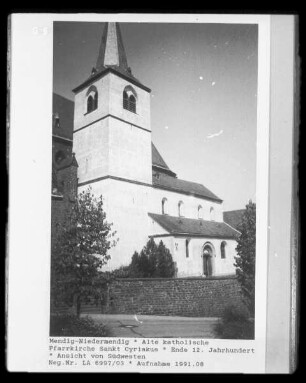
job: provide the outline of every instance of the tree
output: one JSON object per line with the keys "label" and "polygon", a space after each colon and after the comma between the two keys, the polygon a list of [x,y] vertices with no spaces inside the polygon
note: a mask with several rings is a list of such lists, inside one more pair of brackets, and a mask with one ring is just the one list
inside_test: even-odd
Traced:
{"label": "tree", "polygon": [[162,277],[173,277],[175,274],[175,265],[173,261],[172,256],[168,248],[166,248],[166,247],[162,241],[160,241],[157,251],[157,261],[156,270],[155,272],[157,276]]}
{"label": "tree", "polygon": [[87,190],[80,193],[73,208],[64,223],[58,225],[59,234],[57,242],[52,247],[51,284],[52,299],[56,302],[71,302],[75,299],[76,305],[77,316],[80,316],[81,301],[87,300],[91,297],[97,298],[100,294],[99,285],[101,289],[101,267],[106,264],[110,257],[108,253],[109,249],[117,243],[114,237],[116,233],[111,231],[111,224],[106,221],[106,215],[103,209],[103,203],[102,196],[96,198],[91,192],[91,186]]}
{"label": "tree", "polygon": [[253,317],[255,313],[255,267],[256,245],[256,204],[251,201],[246,205],[246,209],[239,227],[241,234],[239,237],[236,249],[238,255],[235,259],[236,275],[241,286],[244,299],[244,302],[248,308]]}
{"label": "tree", "polygon": [[140,252],[141,265],[140,269],[145,273],[144,277],[151,277],[156,276],[158,258],[159,256],[158,251],[158,247],[152,237],[147,243],[143,250]]}
{"label": "tree", "polygon": [[130,265],[126,266],[126,270],[127,272],[126,276],[129,277],[133,277],[139,275],[140,275],[141,272],[139,267],[140,263],[140,259],[139,253],[135,251],[132,257],[132,259]]}
{"label": "tree", "polygon": [[166,247],[162,241],[157,245],[153,239],[151,238],[144,247],[141,251],[139,255],[138,251],[134,253],[130,264],[128,267],[128,271],[127,275],[130,277],[155,278],[160,277],[173,277],[175,273],[175,267],[170,251]]}

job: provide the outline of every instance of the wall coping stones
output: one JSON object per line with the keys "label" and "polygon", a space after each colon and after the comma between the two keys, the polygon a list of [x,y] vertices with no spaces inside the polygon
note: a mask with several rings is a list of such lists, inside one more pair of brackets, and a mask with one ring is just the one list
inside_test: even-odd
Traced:
{"label": "wall coping stones", "polygon": [[163,281],[171,281],[171,282],[175,281],[190,280],[190,281],[199,280],[203,281],[206,280],[220,280],[233,279],[237,279],[237,278],[236,274],[231,274],[229,275],[216,276],[206,277],[189,277],[169,278],[161,278],[163,277],[155,278],[115,278],[115,281],[119,281],[121,282],[128,281],[132,282],[133,281],[144,281],[148,282]]}

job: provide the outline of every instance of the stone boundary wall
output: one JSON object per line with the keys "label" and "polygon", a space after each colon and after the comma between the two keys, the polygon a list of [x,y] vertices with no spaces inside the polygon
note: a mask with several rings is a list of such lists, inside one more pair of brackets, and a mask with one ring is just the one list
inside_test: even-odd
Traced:
{"label": "stone boundary wall", "polygon": [[[243,306],[240,286],[235,276],[228,276],[224,277],[196,278],[181,278],[171,279],[161,278],[151,279],[135,278],[118,279],[110,284],[100,307],[102,313],[117,314],[161,315],[196,317],[220,317],[225,307],[232,304],[240,308],[244,307]],[[88,308],[84,307],[82,311],[93,312]]]}

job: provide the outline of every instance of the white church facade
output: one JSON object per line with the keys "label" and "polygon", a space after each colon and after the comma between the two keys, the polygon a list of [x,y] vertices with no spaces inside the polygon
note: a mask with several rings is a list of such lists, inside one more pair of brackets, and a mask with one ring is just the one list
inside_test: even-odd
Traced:
{"label": "white church facade", "polygon": [[78,165],[78,191],[82,191],[90,185],[94,194],[103,196],[107,220],[113,223],[113,227],[119,240],[116,246],[110,250],[111,258],[106,267],[111,270],[128,265],[135,251],[139,252],[151,237],[158,243],[161,239],[169,249],[176,264],[178,277],[226,275],[235,273],[234,260],[239,232],[233,227],[224,222],[222,200],[201,184],[182,180],[167,165],[152,142],[150,114],[150,89],[134,77],[128,64],[118,23],[108,22],[104,30],[96,66],[88,79],[74,89],[75,99],[74,105],[73,148]]}

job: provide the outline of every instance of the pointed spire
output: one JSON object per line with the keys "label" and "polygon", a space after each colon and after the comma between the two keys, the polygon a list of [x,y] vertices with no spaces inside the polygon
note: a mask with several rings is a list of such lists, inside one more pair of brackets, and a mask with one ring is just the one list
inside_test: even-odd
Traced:
{"label": "pointed spire", "polygon": [[105,25],[100,46],[99,53],[96,65],[96,71],[99,72],[104,69],[108,67],[118,68],[120,70],[124,72],[130,73],[130,70],[128,66],[127,60],[120,29],[118,22],[109,22]]}
{"label": "pointed spire", "polygon": [[149,88],[145,86],[132,74],[131,69],[128,65],[119,24],[118,22],[106,22],[102,35],[97,62],[95,67],[93,67],[89,76],[82,84],[73,89],[73,92],[76,92],[88,85],[95,79],[109,71],[116,72],[120,76],[126,79],[132,83],[149,92],[152,92]]}

